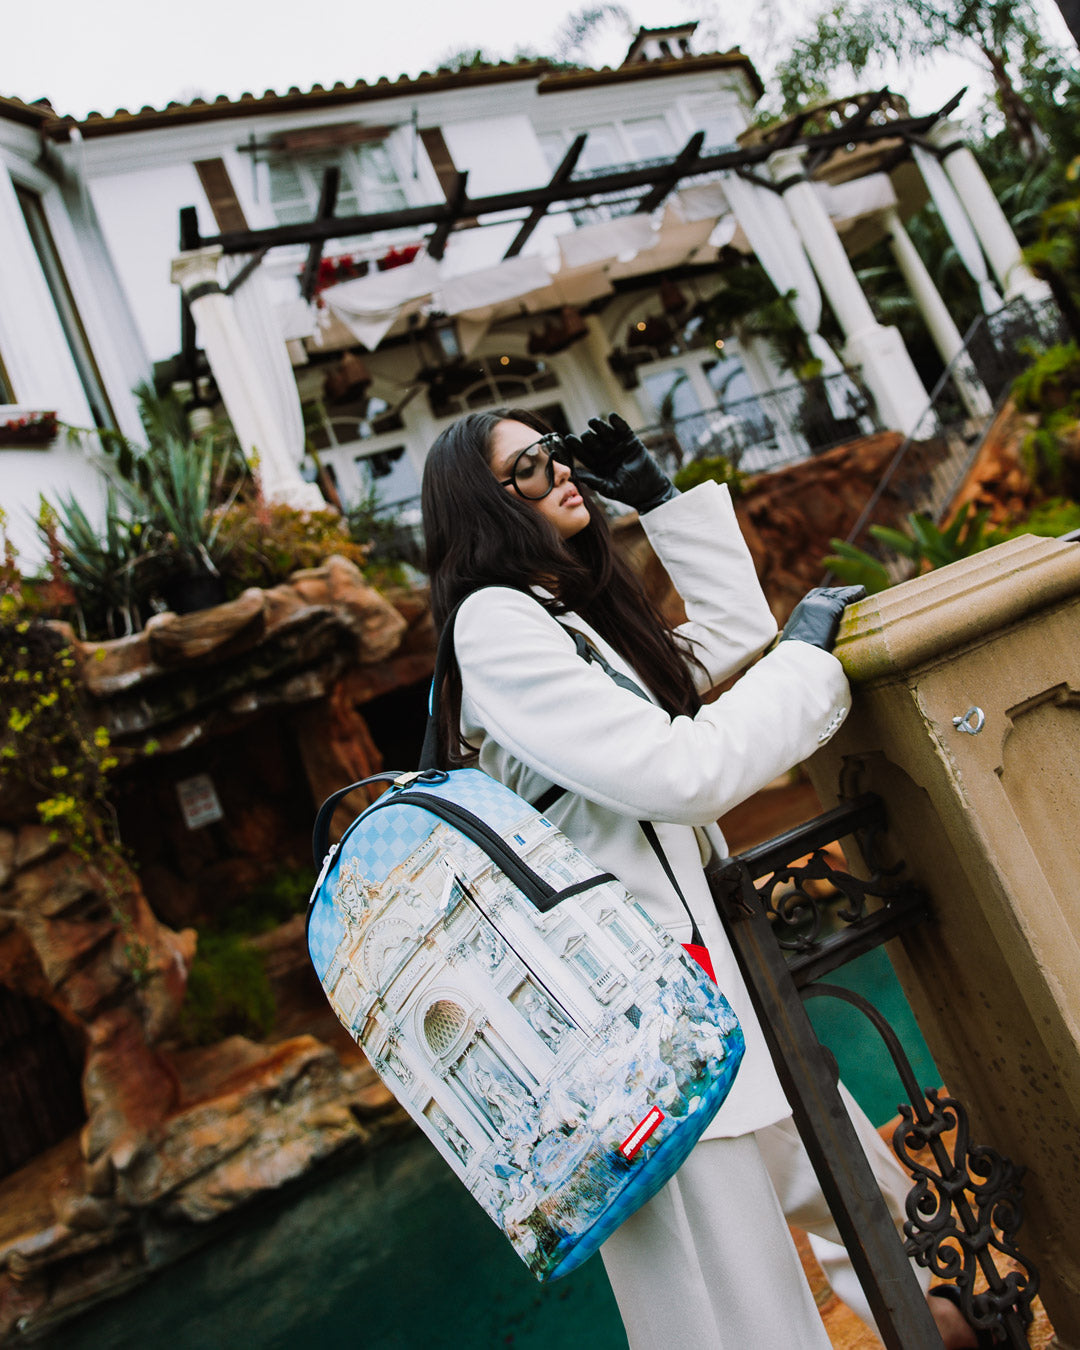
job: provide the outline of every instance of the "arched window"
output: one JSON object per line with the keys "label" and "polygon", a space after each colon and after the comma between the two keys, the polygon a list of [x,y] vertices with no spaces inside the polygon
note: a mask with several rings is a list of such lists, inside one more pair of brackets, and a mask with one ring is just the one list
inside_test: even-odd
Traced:
{"label": "arched window", "polygon": [[558,387],[558,376],[546,362],[531,357],[505,354],[480,357],[460,365],[447,367],[434,373],[429,386],[429,399],[433,415],[439,418],[461,415],[472,410],[503,404],[532,404],[533,396]]}

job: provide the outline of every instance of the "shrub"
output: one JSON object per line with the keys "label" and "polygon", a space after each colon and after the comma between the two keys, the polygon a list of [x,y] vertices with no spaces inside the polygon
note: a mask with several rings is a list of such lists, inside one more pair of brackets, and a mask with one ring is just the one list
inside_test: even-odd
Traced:
{"label": "shrub", "polygon": [[275,1014],[275,1002],[261,955],[236,935],[202,934],[189,976],[185,999],[179,1015],[178,1028],[181,1039],[188,1045],[209,1045],[236,1033],[258,1039],[269,1033]]}
{"label": "shrub", "polygon": [[309,868],[291,868],[285,867],[274,873],[215,917],[215,932],[228,935],[252,935],[270,931],[306,909],[312,886],[312,875]]}
{"label": "shrub", "polygon": [[364,567],[369,549],[351,538],[340,516],[332,510],[307,512],[282,504],[238,501],[222,517],[219,538],[227,552],[220,569],[231,599],[251,586],[268,587],[284,581],[295,571],[320,565],[330,555],[339,554]]}
{"label": "shrub", "polygon": [[[907,516],[908,532],[881,525],[871,525],[869,532],[887,551],[905,557],[914,563],[916,573],[947,565],[989,547],[995,541],[986,530],[988,510],[977,510],[969,503],[946,528],[942,529],[926,516],[913,513]],[[869,594],[877,593],[890,585],[892,580],[883,564],[871,554],[842,540],[831,539],[833,553],[823,559],[823,565],[845,583],[865,585]]]}
{"label": "shrub", "polygon": [[1012,393],[1017,409],[1023,412],[1053,412],[1069,409],[1074,417],[1080,412],[1080,349],[1075,341],[1052,346],[1033,354],[1032,363],[1013,382]]}
{"label": "shrub", "polygon": [[1035,507],[1027,517],[995,530],[992,535],[992,543],[999,543],[1028,534],[1046,537],[1057,537],[1080,528],[1080,503],[1068,498],[1056,497],[1047,500]]}
{"label": "shrub", "polygon": [[674,485],[681,491],[685,491],[705,481],[714,481],[728,485],[733,497],[742,494],[745,489],[746,475],[736,468],[725,456],[705,457],[693,460],[678,470],[673,479]]}

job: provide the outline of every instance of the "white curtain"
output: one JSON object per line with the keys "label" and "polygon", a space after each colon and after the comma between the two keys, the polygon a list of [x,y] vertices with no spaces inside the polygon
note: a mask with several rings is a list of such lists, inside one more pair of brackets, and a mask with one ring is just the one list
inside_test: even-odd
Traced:
{"label": "white curtain", "polygon": [[[739,225],[763,268],[781,295],[793,290],[792,307],[815,358],[821,361],[824,376],[844,374],[844,367],[831,347],[819,332],[822,304],[820,288],[796,228],[779,193],[748,181],[731,171],[722,173],[724,189]],[[850,416],[849,393],[857,393],[850,381],[829,380],[825,387],[831,410],[838,419]]]}
{"label": "white curtain", "polygon": [[993,313],[1002,307],[1004,302],[990,278],[986,260],[977,236],[961,201],[939,160],[922,146],[914,143],[911,151],[950,238],[965,267],[977,285],[982,306],[986,313]]}
{"label": "white curtain", "polygon": [[[289,356],[280,314],[271,297],[271,282],[259,267],[251,274],[230,297],[237,321],[246,338],[270,400],[269,412],[294,463],[298,466],[303,457],[305,440],[302,411],[294,371]],[[239,272],[247,260],[243,257],[226,259],[225,272],[230,279]]]}

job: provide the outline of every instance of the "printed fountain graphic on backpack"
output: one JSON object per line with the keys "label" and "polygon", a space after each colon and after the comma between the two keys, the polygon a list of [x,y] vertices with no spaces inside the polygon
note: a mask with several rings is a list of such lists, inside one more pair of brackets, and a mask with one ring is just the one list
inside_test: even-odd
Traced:
{"label": "printed fountain graphic on backpack", "polygon": [[382,1077],[539,1279],[551,1278],[575,1268],[674,1172],[725,1099],[743,1053],[742,1031],[727,1001],[681,948],[609,874],[602,874],[561,832],[524,800],[477,770],[465,769],[392,789],[353,823],[316,887],[308,929],[312,959],[333,1007]]}

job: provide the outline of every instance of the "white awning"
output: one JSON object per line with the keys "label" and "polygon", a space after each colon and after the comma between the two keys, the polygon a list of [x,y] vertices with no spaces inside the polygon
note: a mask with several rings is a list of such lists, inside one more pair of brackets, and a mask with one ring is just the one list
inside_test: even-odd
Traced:
{"label": "white awning", "polygon": [[419,311],[428,303],[439,284],[440,264],[424,254],[406,264],[335,285],[322,293],[326,306],[368,350],[374,350],[399,318]]}

